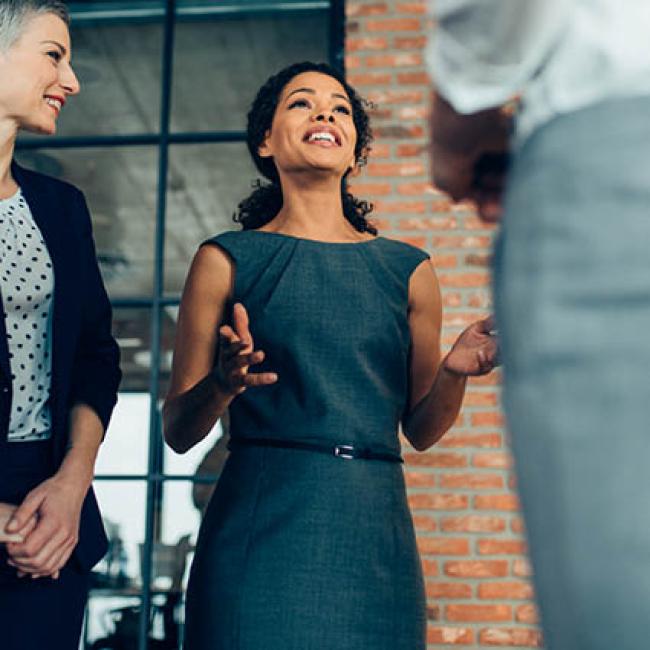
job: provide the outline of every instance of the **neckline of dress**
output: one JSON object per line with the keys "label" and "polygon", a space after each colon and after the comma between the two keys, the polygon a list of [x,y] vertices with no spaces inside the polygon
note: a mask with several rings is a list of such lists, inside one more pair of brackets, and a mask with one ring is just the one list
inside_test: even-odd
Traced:
{"label": "neckline of dress", "polygon": [[258,234],[269,235],[294,241],[327,246],[349,247],[351,248],[372,243],[384,238],[382,236],[378,235],[368,239],[356,241],[342,242],[335,242],[319,240],[291,235],[273,231],[267,231],[255,229],[251,229],[243,232],[253,232]]}
{"label": "neckline of dress", "polygon": [[16,192],[12,195],[8,197],[4,198],[0,198],[0,205],[6,203],[10,203],[19,200],[22,194],[22,191],[20,186],[19,186]]}

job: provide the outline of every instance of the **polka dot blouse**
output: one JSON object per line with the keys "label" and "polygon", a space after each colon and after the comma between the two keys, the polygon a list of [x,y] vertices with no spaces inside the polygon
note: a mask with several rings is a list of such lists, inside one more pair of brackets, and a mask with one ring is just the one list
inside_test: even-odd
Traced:
{"label": "polka dot blouse", "polygon": [[34,221],[27,203],[20,190],[12,197],[0,201],[0,288],[12,376],[12,400],[8,438],[10,442],[41,440],[50,437],[51,417],[49,400],[51,377],[51,315],[54,278],[51,259],[40,231]]}

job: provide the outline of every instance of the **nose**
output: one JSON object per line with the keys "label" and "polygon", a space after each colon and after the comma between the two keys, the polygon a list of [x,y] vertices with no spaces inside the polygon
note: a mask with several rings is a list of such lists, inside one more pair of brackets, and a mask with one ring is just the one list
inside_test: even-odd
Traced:
{"label": "nose", "polygon": [[76,75],[70,64],[60,67],[60,83],[68,95],[75,95],[79,93],[80,89],[80,84]]}
{"label": "nose", "polygon": [[315,120],[323,122],[326,121],[330,123],[334,123],[335,122],[335,118],[333,114],[329,111],[321,111],[316,115]]}

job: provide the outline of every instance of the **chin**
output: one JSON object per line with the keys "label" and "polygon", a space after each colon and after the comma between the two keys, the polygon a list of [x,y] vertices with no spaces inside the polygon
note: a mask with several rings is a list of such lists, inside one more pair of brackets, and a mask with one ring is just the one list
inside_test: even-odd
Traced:
{"label": "chin", "polygon": [[39,135],[55,135],[57,128],[56,123],[49,123],[29,124],[21,125],[20,130]]}

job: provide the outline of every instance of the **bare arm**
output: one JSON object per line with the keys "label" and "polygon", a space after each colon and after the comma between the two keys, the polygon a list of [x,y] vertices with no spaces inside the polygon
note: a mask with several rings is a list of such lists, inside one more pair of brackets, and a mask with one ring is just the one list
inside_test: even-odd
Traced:
{"label": "bare arm", "polygon": [[492,327],[491,320],[479,321],[469,326],[459,337],[446,357],[441,360],[440,343],[442,316],[440,291],[434,269],[430,262],[424,262],[413,273],[409,287],[410,314],[409,319],[412,343],[410,408],[403,421],[403,429],[406,436],[415,449],[422,451],[436,443],[455,422],[461,407],[466,385],[467,376],[487,374],[496,365],[497,351],[496,339],[488,332]]}
{"label": "bare arm", "polygon": [[184,289],[179,315],[170,388],[163,407],[163,421],[165,440],[177,452],[182,454],[203,439],[226,410],[234,398],[249,386],[272,383],[277,380],[273,373],[248,373],[249,366],[259,363],[265,358],[263,352],[254,350],[246,311],[242,305],[234,305],[233,326],[221,325],[226,316],[225,309],[231,295],[234,276],[234,263],[221,249],[211,246],[202,246],[195,256]]}

